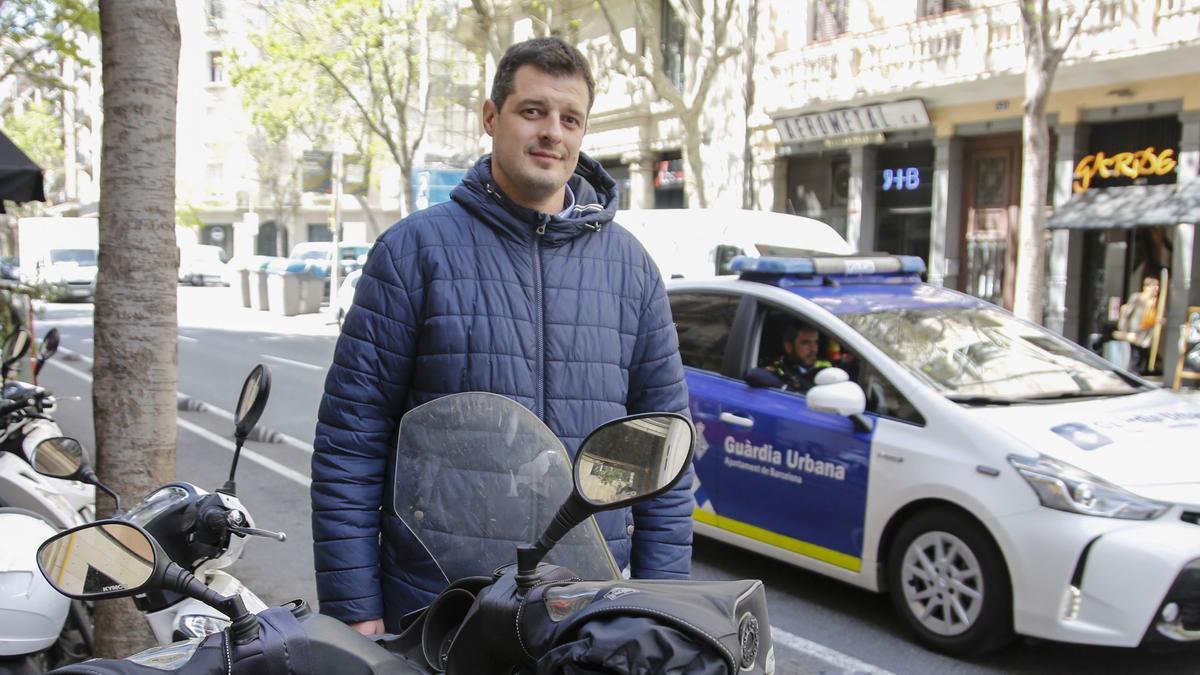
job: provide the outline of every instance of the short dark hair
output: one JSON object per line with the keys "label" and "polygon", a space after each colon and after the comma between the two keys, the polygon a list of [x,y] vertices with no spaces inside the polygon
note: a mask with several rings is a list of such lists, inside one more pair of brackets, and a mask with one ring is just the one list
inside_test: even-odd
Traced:
{"label": "short dark hair", "polygon": [[794,341],[801,332],[815,332],[819,334],[818,329],[804,322],[797,321],[785,325],[782,334],[783,342],[790,343]]}
{"label": "short dark hair", "polygon": [[595,84],[587,61],[579,50],[557,37],[531,39],[513,45],[507,50],[499,62],[492,86],[491,99],[498,111],[512,91],[516,71],[523,65],[532,65],[548,74],[559,77],[580,76],[586,83],[589,98],[588,103],[589,112],[594,99]]}

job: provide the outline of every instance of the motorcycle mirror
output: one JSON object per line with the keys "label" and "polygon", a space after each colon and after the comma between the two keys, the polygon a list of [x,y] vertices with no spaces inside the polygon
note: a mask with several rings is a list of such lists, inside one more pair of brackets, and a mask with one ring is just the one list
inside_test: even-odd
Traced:
{"label": "motorcycle mirror", "polygon": [[44,542],[38,551],[38,563],[44,577],[59,592],[74,599],[93,600],[131,596],[154,588],[152,582],[162,582],[169,560],[149,535],[132,523],[111,520],[94,522],[59,533]]}
{"label": "motorcycle mirror", "polygon": [[36,472],[49,477],[70,480],[77,480],[94,485],[109,495],[114,500],[116,513],[122,512],[120,496],[98,479],[80,442],[71,437],[49,437],[38,443],[30,454],[29,462]]}
{"label": "motorcycle mirror", "polygon": [[37,472],[46,476],[63,479],[73,479],[80,475],[83,469],[87,464],[87,459],[79,442],[73,438],[63,437],[52,437],[39,442],[30,455],[30,463]]}
{"label": "motorcycle mirror", "polygon": [[240,595],[223,596],[210,588],[167,556],[157,541],[138,525],[120,520],[100,520],[63,531],[46,540],[38,550],[37,558],[40,571],[50,585],[67,597],[80,600],[98,600],[131,596],[151,591],[168,590],[193,598],[219,609],[233,620],[232,629],[238,644],[244,644],[258,635],[258,619],[246,610]]}
{"label": "motorcycle mirror", "polygon": [[696,430],[687,417],[672,413],[651,413],[630,416],[611,421],[593,430],[578,448],[574,465],[574,489],[535,545],[518,547],[518,583],[524,590],[538,582],[537,566],[554,545],[574,527],[591,515],[653,498],[667,491],[680,480],[691,464]]}
{"label": "motorcycle mirror", "polygon": [[235,433],[238,439],[244,441],[257,423],[266,404],[269,395],[271,378],[269,369],[264,364],[259,364],[253,369],[244,382],[237,404],[235,416]]}
{"label": "motorcycle mirror", "polygon": [[575,489],[583,500],[598,511],[617,508],[660,494],[678,481],[691,458],[694,441],[694,430],[690,422],[682,416],[652,415],[623,420],[599,428],[590,435],[580,447],[574,466]]}
{"label": "motorcycle mirror", "polygon": [[51,328],[46,334],[43,339],[38,352],[38,358],[43,361],[47,360],[56,353],[59,346],[59,332],[57,328]]}
{"label": "motorcycle mirror", "polygon": [[18,329],[7,337],[0,352],[0,370],[4,371],[0,375],[5,379],[13,365],[27,354],[30,347],[30,337],[28,331],[22,329]]}
{"label": "motorcycle mirror", "polygon": [[236,494],[235,475],[242,445],[258,421],[266,404],[270,392],[271,380],[270,370],[264,364],[257,364],[249,374],[243,384],[235,411],[234,421],[235,425],[235,450],[228,479],[218,491],[232,495]]}

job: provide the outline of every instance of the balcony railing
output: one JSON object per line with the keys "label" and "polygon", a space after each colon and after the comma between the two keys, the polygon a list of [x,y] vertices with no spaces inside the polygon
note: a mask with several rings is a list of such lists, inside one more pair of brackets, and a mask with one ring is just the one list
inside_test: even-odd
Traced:
{"label": "balcony railing", "polygon": [[[1023,73],[1025,67],[1024,40],[1018,2],[1006,3],[953,12],[869,32],[844,35],[831,40],[808,44],[770,57],[770,72],[775,82],[759,91],[776,92],[772,100],[764,101],[768,110],[787,110],[824,102],[843,102],[859,98],[969,82],[1005,74]],[[1137,2],[1122,0],[1098,0],[1066,53],[1064,63],[1110,58],[1164,50],[1183,43],[1200,43],[1200,0],[1156,0]],[[1064,19],[1054,30],[1056,37],[1066,24]]]}

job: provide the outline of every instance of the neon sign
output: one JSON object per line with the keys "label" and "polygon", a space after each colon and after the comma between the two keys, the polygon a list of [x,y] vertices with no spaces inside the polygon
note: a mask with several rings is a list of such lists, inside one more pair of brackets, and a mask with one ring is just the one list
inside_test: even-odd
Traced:
{"label": "neon sign", "polygon": [[882,172],[883,181],[882,186],[883,191],[917,190],[921,185],[920,170],[916,167],[903,167],[905,168],[885,169]]}
{"label": "neon sign", "polygon": [[1177,163],[1174,157],[1175,151],[1167,148],[1156,154],[1154,147],[1149,147],[1136,152],[1121,152],[1109,157],[1102,152],[1085,156],[1077,165],[1074,171],[1073,189],[1075,193],[1082,193],[1089,189],[1093,178],[1097,175],[1103,178],[1110,178],[1122,176],[1134,179],[1144,176],[1170,174],[1176,167]]}

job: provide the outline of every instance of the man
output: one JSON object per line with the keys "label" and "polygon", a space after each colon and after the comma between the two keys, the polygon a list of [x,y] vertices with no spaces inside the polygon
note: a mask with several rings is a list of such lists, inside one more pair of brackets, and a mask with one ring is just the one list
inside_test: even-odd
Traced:
{"label": "man", "polygon": [[782,334],[782,345],[783,353],[765,368],[752,369],[745,377],[753,386],[776,388],[803,393],[813,386],[817,372],[832,365],[829,361],[819,359],[820,336],[816,328],[797,322],[786,325]]}
{"label": "man", "polygon": [[[399,617],[430,602],[447,583],[429,562],[428,554],[392,511],[387,474],[400,416],[415,406],[449,393],[483,390],[507,396],[529,407],[573,452],[594,427],[625,414],[647,411],[687,411],[687,393],[670,309],[657,268],[631,234],[611,222],[616,206],[615,183],[596,162],[579,153],[595,91],[589,67],[578,50],[553,37],[515,44],[500,61],[482,118],[494,145],[451,194],[453,200],[410,215],[381,235],[370,253],[336,349],[319,412],[312,464],[314,558],[321,611],[349,623],[363,634],[397,631]],[[686,578],[691,568],[691,472],[672,491],[651,502],[596,517],[617,562],[639,578]]]}

